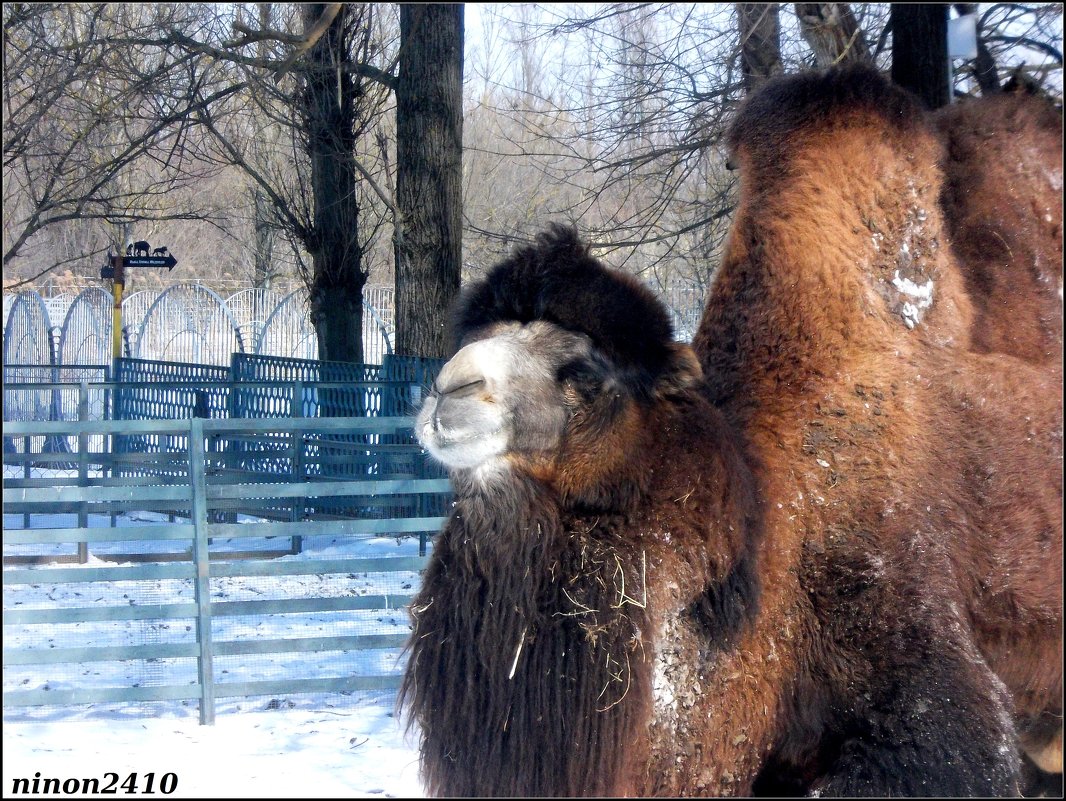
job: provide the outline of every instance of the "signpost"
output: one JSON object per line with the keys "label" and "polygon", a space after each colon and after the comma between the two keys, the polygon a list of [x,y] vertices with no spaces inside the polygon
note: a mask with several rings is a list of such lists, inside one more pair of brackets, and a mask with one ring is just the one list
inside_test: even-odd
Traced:
{"label": "signpost", "polygon": [[122,263],[124,267],[152,267],[157,268],[166,267],[170,272],[177,263],[176,259],[171,255],[165,256],[127,256],[123,257],[117,256],[112,256],[111,261],[114,265],[118,260]]}
{"label": "signpost", "polygon": [[124,272],[123,257],[119,255],[113,255],[110,260],[113,284],[113,346],[112,351],[114,370],[117,370],[117,361],[122,355],[121,345],[122,341],[121,305],[124,286]]}
{"label": "signpost", "polygon": [[121,306],[125,280],[124,273],[125,268],[130,267],[166,268],[170,272],[178,262],[172,255],[160,256],[123,256],[119,254],[112,254],[109,258],[109,263],[101,268],[101,279],[111,279],[113,283],[113,360],[121,358],[122,333],[121,316]]}

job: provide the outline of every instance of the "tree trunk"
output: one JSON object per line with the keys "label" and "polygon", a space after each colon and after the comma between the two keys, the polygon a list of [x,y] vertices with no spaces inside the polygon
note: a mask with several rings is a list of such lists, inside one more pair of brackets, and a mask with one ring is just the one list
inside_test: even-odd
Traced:
{"label": "tree trunk", "polygon": [[948,5],[893,3],[890,10],[893,38],[893,50],[891,76],[893,82],[915,93],[929,110],[947,105],[950,101],[947,42]]}
{"label": "tree trunk", "polygon": [[[349,51],[344,36],[350,7],[345,4],[325,33],[315,43],[307,55],[306,84],[303,96],[307,130],[314,214],[313,225],[304,243],[312,259],[312,277],[310,289],[311,318],[316,330],[320,359],[359,362],[363,360],[362,333],[362,289],[368,277],[362,268],[362,253],[358,235],[358,222],[355,118],[357,112],[352,78],[347,72],[337,70],[336,59]],[[305,30],[310,30],[323,12],[324,4],[301,5]]]}
{"label": "tree trunk", "polygon": [[[274,231],[270,223],[270,207],[269,200],[259,186],[255,186],[253,190],[254,235],[253,272],[253,285],[258,288],[270,289],[273,277],[272,263],[273,257]],[[272,3],[261,2],[257,4],[260,30],[268,30],[271,26]],[[265,61],[269,55],[264,39],[257,46],[257,57]],[[255,311],[255,319],[264,320],[258,307]]]}
{"label": "tree trunk", "polygon": [[819,65],[825,67],[836,64],[869,63],[871,58],[863,33],[848,3],[795,3],[795,12],[800,24],[801,32],[814,54]]}
{"label": "tree trunk", "polygon": [[445,357],[450,348],[447,320],[450,308],[459,290],[461,273],[463,10],[462,4],[400,4],[401,49],[397,90],[397,202],[395,294],[398,355]]}
{"label": "tree trunk", "polygon": [[781,60],[779,18],[779,3],[738,3],[736,7],[738,16],[741,58],[745,92],[749,93],[768,78],[783,72]]}
{"label": "tree trunk", "polygon": [[976,20],[977,28],[977,55],[975,60],[973,74],[983,95],[995,94],[1001,91],[996,61],[989,51],[982,36],[978,3],[956,3],[955,7],[960,15],[973,14]]}
{"label": "tree trunk", "polygon": [[275,273],[273,267],[273,249],[275,233],[270,221],[270,210],[269,201],[260,188],[256,187],[253,191],[254,229],[254,248],[253,285],[259,288],[270,289]]}

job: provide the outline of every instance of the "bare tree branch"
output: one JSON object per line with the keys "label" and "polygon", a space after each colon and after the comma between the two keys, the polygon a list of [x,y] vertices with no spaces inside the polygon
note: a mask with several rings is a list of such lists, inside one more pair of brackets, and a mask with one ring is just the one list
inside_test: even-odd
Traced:
{"label": "bare tree branch", "polygon": [[869,63],[872,59],[862,31],[848,3],[795,3],[794,7],[802,35],[810,46],[820,66],[827,66],[845,63]]}
{"label": "bare tree branch", "polygon": [[985,41],[994,42],[1002,42],[1011,45],[1021,45],[1044,53],[1054,59],[1057,64],[1063,65],[1063,55],[1061,51],[1045,42],[1036,40],[1026,36],[1011,36],[996,34],[992,34],[985,37]]}
{"label": "bare tree branch", "polygon": [[294,49],[290,55],[275,72],[273,78],[274,82],[278,83],[284,75],[299,58],[313,47],[335,20],[342,7],[343,3],[328,3],[316,23],[306,32],[303,40]]}

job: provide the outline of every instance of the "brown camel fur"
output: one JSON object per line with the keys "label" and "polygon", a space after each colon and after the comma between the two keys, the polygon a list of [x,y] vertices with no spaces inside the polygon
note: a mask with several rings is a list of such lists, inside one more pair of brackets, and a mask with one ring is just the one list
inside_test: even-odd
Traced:
{"label": "brown camel fur", "polygon": [[551,229],[466,290],[456,315],[457,350],[417,417],[418,438],[452,475],[457,498],[412,607],[414,627],[400,700],[420,729],[423,778],[433,795],[742,795],[791,792],[842,795],[1003,795],[1018,792],[1019,747],[1046,751],[1061,717],[1062,412],[1056,373],[1006,354],[972,352],[973,304],[946,242],[939,209],[939,144],[916,103],[870,70],[856,69],[773,80],[746,103],[729,133],[743,188],[733,230],[694,345],[703,372],[688,348],[672,342],[666,310],[632,278],[605,269],[567,229]]}
{"label": "brown camel fur", "polygon": [[[1062,284],[1062,167],[1063,129],[1061,112],[1039,88],[1016,75],[1001,93],[959,102],[935,112],[933,120],[944,146],[945,179],[940,201],[951,244],[974,305],[973,348],[977,351],[1006,353],[1059,371],[1061,381],[1063,349]],[[1026,794],[1062,793],[1062,719],[1047,714],[1022,737],[1032,764],[1024,767]]]}
{"label": "brown camel fur", "polygon": [[752,635],[752,648],[773,641],[779,653],[780,677],[766,682],[765,703],[779,718],[759,731],[770,755],[756,788],[814,787],[841,794],[998,794],[1016,791],[1016,740],[1040,749],[1061,725],[1062,665],[1062,447],[1061,374],[1003,355],[970,352],[973,310],[940,223],[938,144],[912,99],[867,69],[783,78],[749,100],[731,130],[730,141],[742,171],[742,195],[726,254],[694,343],[716,405],[743,430],[763,465],[766,537],[758,561],[764,604]]}
{"label": "brown camel fur", "polygon": [[1011,83],[1006,92],[957,103],[936,112],[933,121],[945,145],[942,205],[949,237],[975,307],[974,348],[982,352],[1004,352],[1034,362],[1063,364],[1062,269],[1063,127],[1061,113],[1044,97],[1022,83]]}
{"label": "brown camel fur", "polygon": [[[486,281],[467,291],[458,311],[458,336],[463,346],[442,371],[415,427],[420,439],[451,471],[456,493],[455,511],[438,539],[413,609],[411,651],[401,697],[421,727],[424,780],[433,795],[546,796],[642,794],[656,788],[648,784],[649,718],[667,690],[662,670],[674,670],[674,656],[655,661],[664,626],[689,632],[711,656],[714,647],[724,647],[754,612],[755,590],[748,556],[758,542],[758,518],[749,463],[719,414],[696,390],[700,370],[690,349],[671,342],[669,316],[647,289],[628,276],[606,270],[568,228],[554,228],[492,270]],[[475,426],[488,433],[492,456],[467,459],[462,450]],[[692,743],[670,742],[671,759],[692,750]],[[509,433],[501,449],[490,444],[500,425]],[[677,704],[695,690],[679,690]],[[521,373],[507,373],[512,360]]]}

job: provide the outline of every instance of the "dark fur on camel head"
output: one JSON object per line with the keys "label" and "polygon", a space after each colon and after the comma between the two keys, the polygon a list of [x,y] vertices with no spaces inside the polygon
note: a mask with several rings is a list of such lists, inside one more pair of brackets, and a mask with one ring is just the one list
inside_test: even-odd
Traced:
{"label": "dark fur on camel head", "polygon": [[672,325],[664,306],[634,277],[608,269],[590,254],[590,247],[580,239],[576,229],[556,222],[537,235],[534,243],[517,248],[512,255],[492,268],[484,279],[463,296],[454,316],[453,332],[457,344],[474,331],[495,322],[514,321],[525,324],[538,319],[589,337],[595,347],[628,376],[626,382],[636,396],[649,399],[671,364]]}

